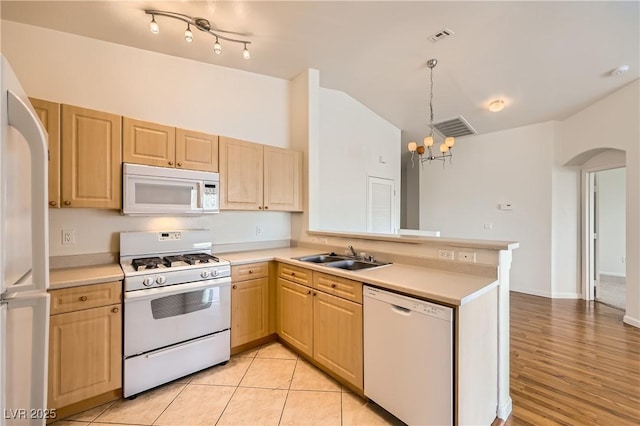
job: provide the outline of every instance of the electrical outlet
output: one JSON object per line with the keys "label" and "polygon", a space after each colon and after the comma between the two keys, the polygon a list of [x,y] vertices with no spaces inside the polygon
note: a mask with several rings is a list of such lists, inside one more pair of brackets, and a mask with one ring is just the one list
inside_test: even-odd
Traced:
{"label": "electrical outlet", "polygon": [[622,263],[626,263],[626,259],[627,261],[626,257],[622,257],[621,261],[622,259]]}
{"label": "electrical outlet", "polygon": [[263,229],[262,225],[257,225],[256,228],[256,236],[259,237],[263,235]]}
{"label": "electrical outlet", "polygon": [[459,252],[458,255],[458,260],[464,262],[476,263],[476,253],[474,252]]}
{"label": "electrical outlet", "polygon": [[439,258],[444,259],[450,260],[454,260],[455,258],[455,256],[454,251],[444,250],[439,250]]}
{"label": "electrical outlet", "polygon": [[493,223],[486,223],[484,224],[484,228],[485,230],[489,230],[493,229]]}
{"label": "electrical outlet", "polygon": [[328,241],[327,238],[322,238],[318,241],[322,244],[327,244]]}
{"label": "electrical outlet", "polygon": [[73,230],[62,230],[62,244],[65,245],[71,245],[75,244],[75,231]]}

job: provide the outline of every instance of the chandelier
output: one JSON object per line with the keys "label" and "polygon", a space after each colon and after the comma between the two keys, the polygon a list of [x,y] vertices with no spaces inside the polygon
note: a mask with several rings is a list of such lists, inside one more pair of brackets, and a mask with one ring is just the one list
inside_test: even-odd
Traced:
{"label": "chandelier", "polygon": [[440,160],[444,162],[448,157],[451,162],[452,154],[451,148],[455,145],[455,137],[445,137],[444,142],[439,147],[440,155],[434,155],[432,149],[434,142],[434,131],[433,90],[433,70],[437,63],[437,59],[429,59],[427,62],[427,66],[430,70],[430,88],[429,107],[430,111],[429,130],[429,135],[424,138],[422,145],[417,145],[416,141],[411,141],[408,145],[408,150],[412,153],[411,160],[413,165],[415,153],[418,154],[420,162],[423,163],[426,161]]}
{"label": "chandelier", "polygon": [[146,9],[145,13],[151,15],[152,19],[150,23],[150,31],[155,34],[159,33],[159,26],[155,19],[156,16],[160,16],[167,17],[182,21],[187,24],[184,36],[186,42],[190,44],[193,40],[193,34],[191,30],[192,26],[201,31],[209,34],[215,38],[215,42],[213,46],[214,53],[218,55],[222,53],[222,46],[219,40],[242,44],[244,47],[242,54],[244,59],[248,60],[251,56],[247,46],[252,43],[250,41],[237,39],[228,36],[224,36],[219,33],[233,34],[241,36],[245,36],[248,34],[239,33],[218,29],[214,29],[211,24],[207,19],[198,17],[193,17],[179,13],[157,10]]}

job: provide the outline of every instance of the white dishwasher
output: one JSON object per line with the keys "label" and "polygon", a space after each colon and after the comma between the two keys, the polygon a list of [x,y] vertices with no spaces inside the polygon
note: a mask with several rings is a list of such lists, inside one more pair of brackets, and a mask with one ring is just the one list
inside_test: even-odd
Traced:
{"label": "white dishwasher", "polygon": [[368,286],[363,286],[364,354],[364,394],[408,425],[453,425],[453,309]]}

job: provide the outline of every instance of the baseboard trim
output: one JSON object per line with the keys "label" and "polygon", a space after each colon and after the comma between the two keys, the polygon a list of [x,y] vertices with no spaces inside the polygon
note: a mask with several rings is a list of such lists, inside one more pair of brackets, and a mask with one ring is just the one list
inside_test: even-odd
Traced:
{"label": "baseboard trim", "polygon": [[631,326],[638,328],[640,328],[640,319],[633,318],[628,315],[625,315],[623,318],[623,322]]}
{"label": "baseboard trim", "polygon": [[542,291],[534,289],[515,289],[511,288],[510,291],[520,293],[549,298],[554,299],[581,299],[582,297],[581,293],[569,292],[557,292],[551,293],[546,291]]}
{"label": "baseboard trim", "polygon": [[579,299],[581,298],[581,294],[577,293],[573,293],[567,292],[563,293],[557,292],[559,293],[552,293],[552,298],[557,299]]}
{"label": "baseboard trim", "polygon": [[620,278],[626,278],[626,274],[622,273],[608,272],[600,272],[601,279],[603,277],[601,276]]}
{"label": "baseboard trim", "polygon": [[497,417],[505,421],[507,420],[511,413],[513,408],[512,398],[509,396],[506,401],[499,405],[497,411]]}

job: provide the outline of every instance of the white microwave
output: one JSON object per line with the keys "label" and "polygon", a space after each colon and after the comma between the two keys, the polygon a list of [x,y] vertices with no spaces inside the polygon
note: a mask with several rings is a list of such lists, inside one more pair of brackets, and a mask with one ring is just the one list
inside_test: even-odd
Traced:
{"label": "white microwave", "polygon": [[127,215],[197,215],[219,213],[219,174],[217,173],[123,163],[123,205],[122,214]]}

